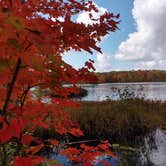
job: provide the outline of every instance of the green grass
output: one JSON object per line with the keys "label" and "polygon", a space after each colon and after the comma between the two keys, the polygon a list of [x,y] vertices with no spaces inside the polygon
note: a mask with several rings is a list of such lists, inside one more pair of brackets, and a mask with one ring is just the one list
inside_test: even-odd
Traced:
{"label": "green grass", "polygon": [[158,127],[165,128],[166,114],[166,102],[154,101],[146,101],[143,99],[124,99],[126,100],[115,101],[91,102],[83,102],[81,107],[79,111],[70,110],[73,118],[75,120],[79,123],[81,128],[84,132],[85,135],[83,139],[107,139],[114,143],[116,142],[120,142],[128,144],[132,143],[137,144],[146,135],[153,131]]}

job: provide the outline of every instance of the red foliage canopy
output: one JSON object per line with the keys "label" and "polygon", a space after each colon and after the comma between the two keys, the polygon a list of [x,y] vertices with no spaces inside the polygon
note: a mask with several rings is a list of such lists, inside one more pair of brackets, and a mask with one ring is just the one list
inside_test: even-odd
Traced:
{"label": "red foliage canopy", "polygon": [[[29,165],[36,165],[42,161],[41,157],[35,156],[36,153],[49,144],[57,145],[59,141],[53,140],[43,140],[40,138],[36,138],[33,134],[36,128],[41,127],[47,129],[54,128],[55,132],[61,134],[65,134],[69,133],[78,136],[82,135],[82,131],[78,127],[71,119],[68,113],[62,109],[66,107],[78,105],[66,97],[69,93],[77,91],[76,84],[81,81],[93,80],[89,73],[89,69],[94,69],[92,60],[85,63],[85,67],[77,70],[62,60],[62,54],[73,49],[77,51],[86,51],[92,54],[92,49],[102,52],[96,44],[104,36],[110,32],[116,30],[118,22],[116,21],[119,15],[115,16],[111,13],[106,13],[99,18],[97,22],[91,25],[86,25],[82,23],[77,23],[73,16],[77,16],[80,12],[84,11],[89,12],[90,19],[93,19],[91,13],[93,11],[98,12],[98,10],[92,1],[62,0],[51,1],[45,0],[0,0],[0,7],[0,88],[0,147],[11,142],[16,142],[19,146],[25,145],[26,149],[22,158],[18,152],[14,156],[14,166],[19,165],[25,165],[29,162]],[[43,89],[49,88],[52,92],[64,98],[52,99],[52,103],[43,103],[41,99],[33,99],[31,89],[35,87],[39,87]],[[72,88],[62,86],[65,84],[73,84]],[[31,146],[31,142],[35,142],[35,146]],[[5,158],[2,162],[5,164]]]}

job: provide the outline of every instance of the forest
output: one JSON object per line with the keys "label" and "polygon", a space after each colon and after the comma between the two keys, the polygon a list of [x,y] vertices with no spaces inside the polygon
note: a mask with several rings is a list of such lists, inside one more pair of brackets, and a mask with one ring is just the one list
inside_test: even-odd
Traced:
{"label": "forest", "polygon": [[106,83],[117,82],[121,83],[130,82],[166,82],[166,71],[162,70],[133,70],[131,71],[115,71],[99,73],[96,73],[97,79],[97,83]]}

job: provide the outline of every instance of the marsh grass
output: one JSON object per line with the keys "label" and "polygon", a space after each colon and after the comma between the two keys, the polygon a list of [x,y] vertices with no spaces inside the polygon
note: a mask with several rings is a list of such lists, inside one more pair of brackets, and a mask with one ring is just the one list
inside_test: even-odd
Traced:
{"label": "marsh grass", "polygon": [[79,110],[74,110],[69,108],[68,110],[71,114],[74,120],[75,120],[80,124],[80,128],[84,131],[84,137],[81,139],[106,139],[114,143],[118,142],[122,142],[124,144],[131,145],[135,144],[140,145],[146,135],[147,135],[158,128],[165,128],[166,114],[166,102],[157,101],[153,101],[136,98],[132,99],[126,99],[115,101],[110,100],[106,101],[98,102],[82,102],[82,105]]}

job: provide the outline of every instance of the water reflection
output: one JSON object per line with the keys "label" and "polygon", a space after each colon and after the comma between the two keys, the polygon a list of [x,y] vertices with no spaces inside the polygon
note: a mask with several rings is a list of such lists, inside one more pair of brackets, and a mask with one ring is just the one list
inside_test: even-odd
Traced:
{"label": "water reflection", "polygon": [[[166,100],[166,82],[152,82],[148,83],[116,83],[98,84],[81,84],[80,86],[83,88],[88,90],[88,96],[82,98],[82,100],[87,101],[99,101],[109,99],[107,98],[114,99],[118,99],[118,96],[115,94],[118,92],[113,91],[113,88],[115,88],[123,90],[127,87],[129,87],[129,90],[133,89],[132,90],[137,96],[147,98],[145,99],[162,100]],[[142,90],[143,91],[137,90],[141,87],[143,87]]]}
{"label": "water reflection", "polygon": [[154,166],[155,165],[164,166],[166,165],[166,133],[163,132],[165,131],[163,131],[159,129],[158,129],[155,134],[155,141],[157,148],[155,149],[154,147],[152,150],[149,157],[150,157],[150,160],[153,161]]}

